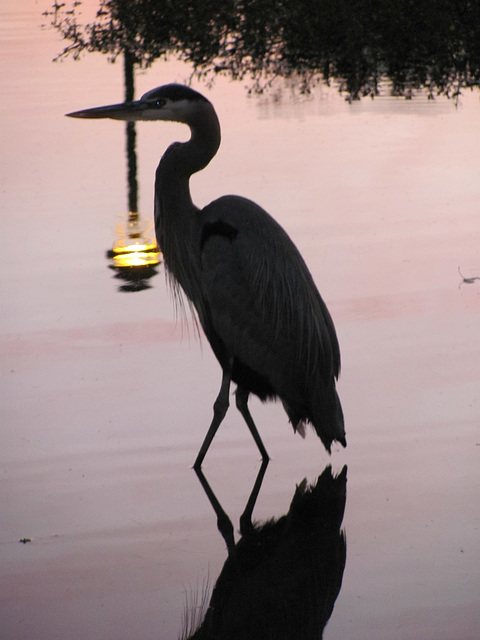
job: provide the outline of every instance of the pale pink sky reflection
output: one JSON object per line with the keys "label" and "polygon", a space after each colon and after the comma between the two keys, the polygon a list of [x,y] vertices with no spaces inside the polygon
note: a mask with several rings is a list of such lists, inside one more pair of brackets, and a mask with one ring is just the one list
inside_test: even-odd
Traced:
{"label": "pale pink sky reflection", "polygon": [[[63,47],[53,32],[38,29],[47,2],[8,0],[1,5],[0,60],[2,77],[0,178],[2,257],[0,324],[1,500],[0,543],[0,635],[3,639],[167,638],[179,636],[185,590],[209,577],[214,582],[226,556],[209,503],[190,468],[208,426],[221,373],[205,339],[200,346],[190,323],[177,316],[161,268],[150,289],[137,294],[121,294],[104,257],[113,242],[118,215],[126,212],[124,132],[121,122],[79,122],[63,117],[68,111],[118,101],[123,97],[122,64],[110,65],[99,55],[53,64],[50,59]],[[311,432],[305,440],[293,435],[280,405],[250,404],[272,460],[254,514],[261,520],[285,514],[298,482],[315,479],[326,464],[349,466],[346,525],[349,556],[342,589],[325,634],[326,640],[406,640],[478,640],[478,611],[480,399],[480,281],[460,286],[459,265],[465,276],[480,276],[480,105],[478,92],[464,94],[458,108],[448,101],[381,99],[349,105],[334,90],[320,89],[314,99],[247,98],[244,87],[218,79],[211,90],[198,86],[216,105],[224,132],[221,149],[209,167],[191,180],[194,199],[200,206],[225,193],[237,193],[259,202],[288,230],[306,260],[334,318],[342,349],[343,369],[339,389],[346,416],[348,447],[329,458]],[[233,406],[209,453],[205,470],[236,527],[258,469],[258,451]],[[161,153],[173,140],[187,137],[185,126],[142,123],[138,127],[140,209],[145,218],[152,217],[153,175]],[[159,64],[137,77],[137,95],[162,83],[187,80],[190,71],[178,63]],[[33,538],[30,545],[17,544],[22,537]]]}

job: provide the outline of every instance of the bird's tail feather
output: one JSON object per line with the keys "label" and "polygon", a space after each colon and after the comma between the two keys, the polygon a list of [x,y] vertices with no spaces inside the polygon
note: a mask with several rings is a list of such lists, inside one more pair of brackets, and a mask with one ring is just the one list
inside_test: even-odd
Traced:
{"label": "bird's tail feather", "polygon": [[282,400],[283,405],[295,432],[298,432],[304,439],[306,432],[306,422],[310,422],[315,431],[330,454],[331,448],[332,441],[337,441],[345,447],[346,443],[343,412],[339,398],[336,389],[332,388],[329,393],[322,393],[316,399],[314,406],[308,411],[303,411],[293,407],[289,402]]}
{"label": "bird's tail feather", "polygon": [[313,409],[313,418],[312,423],[318,435],[329,452],[331,451],[331,445],[333,441],[337,441],[344,447],[346,447],[346,442],[343,411],[337,392],[334,388],[327,396],[321,399]]}

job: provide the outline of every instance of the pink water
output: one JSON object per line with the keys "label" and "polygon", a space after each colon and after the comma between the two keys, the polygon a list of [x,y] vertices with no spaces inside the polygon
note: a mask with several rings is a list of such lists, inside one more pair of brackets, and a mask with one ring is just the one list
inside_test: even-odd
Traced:
{"label": "pink water", "polygon": [[[2,72],[0,179],[2,258],[0,325],[1,482],[0,487],[0,635],[1,639],[174,638],[181,632],[185,594],[215,580],[227,556],[212,509],[191,467],[207,428],[221,373],[205,339],[200,345],[189,322],[177,317],[161,270],[145,292],[121,294],[104,256],[113,243],[118,215],[126,212],[124,130],[120,123],[64,119],[65,112],[122,100],[122,69],[93,54],[78,62],[51,63],[62,45],[54,33],[40,31],[42,5],[8,0],[1,8],[0,57]],[[211,90],[200,87],[217,107],[223,130],[222,148],[209,167],[193,179],[193,194],[198,205],[231,191],[251,198],[269,210],[289,232],[305,258],[336,322],[344,367],[339,389],[346,417],[348,448],[328,456],[313,434],[295,438],[280,406],[250,403],[271,460],[254,514],[259,521],[285,514],[296,486],[305,477],[312,482],[329,462],[337,472],[348,463],[348,491],[344,526],[347,536],[347,561],[341,591],[324,635],[325,639],[472,640],[480,638],[480,281],[461,284],[458,266],[466,277],[480,276],[480,94],[466,93],[457,108],[447,101],[381,99],[349,105],[334,91],[320,90],[314,99],[292,99],[286,91],[282,100],[247,98],[244,87],[219,79]],[[232,407],[205,461],[205,474],[236,527],[258,470],[258,453],[245,425]],[[142,123],[137,129],[142,216],[152,216],[153,175],[159,156],[170,142],[188,135],[181,125]],[[162,83],[185,80],[190,72],[174,62],[159,64],[138,77],[138,94]]]}

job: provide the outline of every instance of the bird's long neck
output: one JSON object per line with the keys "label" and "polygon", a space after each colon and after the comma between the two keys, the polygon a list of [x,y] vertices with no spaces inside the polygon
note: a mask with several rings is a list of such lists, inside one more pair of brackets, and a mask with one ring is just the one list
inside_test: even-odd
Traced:
{"label": "bird's long neck", "polygon": [[206,167],[215,154],[220,144],[220,129],[218,119],[212,106],[206,101],[188,121],[191,131],[191,139],[184,143],[175,143],[168,148],[161,160],[156,172],[155,201],[155,227],[158,242],[163,253],[167,268],[182,287],[189,298],[195,303],[196,294],[191,284],[196,281],[197,255],[199,248],[195,246],[195,232],[198,222],[197,218],[198,210],[194,205],[191,198],[189,181],[192,174]]}

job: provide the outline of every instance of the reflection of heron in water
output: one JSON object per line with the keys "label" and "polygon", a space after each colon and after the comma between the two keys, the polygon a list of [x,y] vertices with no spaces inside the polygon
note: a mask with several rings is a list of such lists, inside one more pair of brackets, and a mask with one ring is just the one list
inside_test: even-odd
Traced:
{"label": "reflection of heron in water", "polygon": [[264,460],[269,458],[247,406],[249,394],[253,393],[263,400],[280,398],[295,431],[304,434],[305,422],[311,423],[329,452],[334,440],[346,445],[342,411],[335,387],[340,368],[340,353],[332,319],[300,254],[286,233],[266,212],[253,202],[237,196],[223,196],[200,210],[192,203],[189,186],[190,176],[207,166],[216,153],[220,143],[220,127],[214,108],[207,98],[187,87],[171,84],[149,91],[138,101],[79,111],[68,115],[85,118],[111,118],[123,120],[164,120],[185,123],[191,128],[190,141],[172,144],[162,157],[156,173],[155,200],[155,224],[157,237],[175,293],[182,290],[196,310],[201,324],[223,371],[221,388],[214,405],[214,416],[195,463],[196,468],[200,467],[211,442],[228,409],[230,382],[237,383],[236,404],[251,432]]}
{"label": "reflection of heron in water", "polygon": [[[286,516],[259,524],[252,524],[251,516],[266,466],[264,462],[260,470],[258,478],[240,522],[241,539],[235,545],[232,525],[200,470],[197,473],[217,515],[219,529],[227,544],[228,557],[217,580],[203,618],[198,620],[193,612],[185,617],[187,627],[182,637],[194,639],[264,640],[269,638],[299,640],[319,640],[332,612],[341,587],[346,558],[346,541],[341,529],[346,499],[346,466],[336,478],[332,476],[331,468],[327,467],[314,484],[308,487],[305,479],[297,488]],[[194,628],[188,627],[188,622],[193,622]]]}

